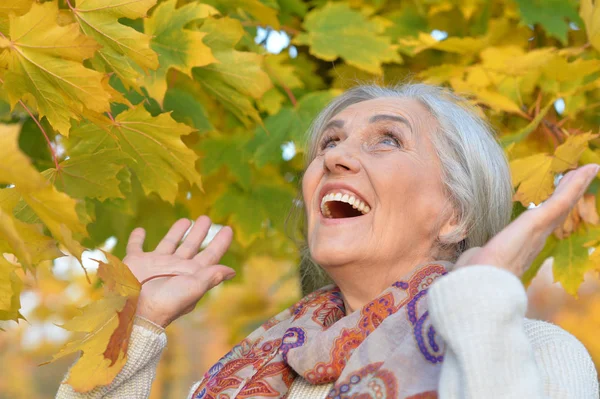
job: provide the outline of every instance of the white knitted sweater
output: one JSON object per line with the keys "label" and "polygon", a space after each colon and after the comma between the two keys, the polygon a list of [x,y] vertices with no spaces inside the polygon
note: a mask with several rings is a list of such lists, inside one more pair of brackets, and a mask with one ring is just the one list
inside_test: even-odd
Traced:
{"label": "white knitted sweater", "polygon": [[[516,276],[497,267],[483,265],[462,268],[438,279],[429,290],[428,297],[429,310],[434,326],[447,344],[438,390],[440,399],[478,398],[495,399],[549,398],[554,399],[599,399],[597,374],[594,365],[586,349],[575,337],[553,324],[524,318],[527,305],[525,290]],[[56,397],[61,399],[122,398],[148,398],[162,350],[166,347],[166,336],[162,328],[137,317],[132,333],[127,363],[111,385],[83,394],[76,393],[66,384],[62,383]],[[289,393],[287,399],[321,399],[326,397],[330,386],[313,386],[298,376]],[[190,391],[195,389],[197,382]]]}

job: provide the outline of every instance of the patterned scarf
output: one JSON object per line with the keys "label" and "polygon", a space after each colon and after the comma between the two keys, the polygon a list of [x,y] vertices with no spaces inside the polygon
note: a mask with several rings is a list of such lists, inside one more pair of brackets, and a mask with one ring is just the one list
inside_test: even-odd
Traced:
{"label": "patterned scarf", "polygon": [[346,316],[340,290],[334,286],[327,286],[308,295],[293,306],[274,317],[252,333],[215,364],[204,376],[193,397],[197,399],[248,398],[284,398],[295,377],[299,375],[312,384],[335,383],[327,398],[374,398],[437,398],[437,389],[444,347],[429,320],[425,295],[433,281],[447,272],[452,263],[439,261],[416,267],[407,279],[395,283],[362,308]]}

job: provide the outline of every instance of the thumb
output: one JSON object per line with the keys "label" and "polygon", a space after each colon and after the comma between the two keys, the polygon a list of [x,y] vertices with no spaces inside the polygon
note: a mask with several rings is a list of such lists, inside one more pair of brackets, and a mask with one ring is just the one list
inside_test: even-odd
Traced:
{"label": "thumb", "polygon": [[461,254],[454,266],[454,269],[457,269],[472,264],[471,259],[473,259],[476,254],[480,252],[482,248],[480,247],[472,247],[467,250]]}

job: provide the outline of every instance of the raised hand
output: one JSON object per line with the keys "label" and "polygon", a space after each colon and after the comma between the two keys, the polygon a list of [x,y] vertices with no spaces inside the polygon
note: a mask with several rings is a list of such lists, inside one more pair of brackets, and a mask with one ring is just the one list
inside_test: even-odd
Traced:
{"label": "raised hand", "polygon": [[138,280],[143,283],[138,303],[137,314],[164,327],[179,317],[192,311],[197,303],[205,293],[223,281],[235,277],[235,271],[218,263],[232,242],[232,229],[227,226],[223,227],[203,251],[198,252],[211,224],[210,219],[206,216],[200,216],[184,240],[179,244],[192,223],[187,219],[181,219],[174,223],[154,251],[144,252],[142,248],[145,237],[145,230],[137,227],[131,233],[126,250],[127,254],[123,261],[130,269]]}
{"label": "raised hand", "polygon": [[495,236],[482,247],[471,248],[463,253],[456,262],[455,268],[478,264],[493,265],[510,271],[520,277],[528,268],[544,247],[546,239],[556,228],[562,224],[579,199],[583,196],[587,188],[599,171],[599,165],[590,164],[569,172],[563,177],[551,197],[540,206],[526,211]]}

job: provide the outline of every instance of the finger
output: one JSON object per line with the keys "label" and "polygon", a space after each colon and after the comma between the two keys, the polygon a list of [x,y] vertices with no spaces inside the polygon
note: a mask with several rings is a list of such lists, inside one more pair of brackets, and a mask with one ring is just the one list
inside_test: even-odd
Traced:
{"label": "finger", "polygon": [[133,230],[130,235],[128,241],[126,248],[126,254],[129,255],[143,253],[143,245],[145,238],[145,229],[138,227]]}
{"label": "finger", "polygon": [[162,254],[172,254],[175,250],[191,224],[191,220],[183,218],[175,222],[162,240],[160,241],[155,250],[155,252]]}
{"label": "finger", "polygon": [[207,247],[201,252],[194,256],[194,260],[204,265],[212,265],[218,263],[229,247],[231,243],[233,234],[232,229],[228,226],[223,226]]}
{"label": "finger", "polygon": [[553,194],[546,202],[543,207],[539,208],[541,213],[548,219],[543,221],[549,228],[553,229],[561,223],[567,216],[586,191],[588,186],[595,177],[599,168],[595,165],[587,165],[569,173],[560,181],[559,185]]}
{"label": "finger", "polygon": [[211,220],[206,216],[200,216],[195,223],[181,245],[177,249],[174,253],[178,256],[185,259],[189,259],[196,255],[211,226]]}

